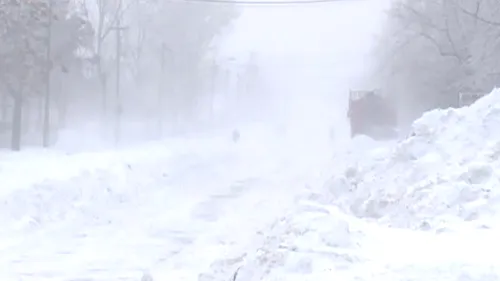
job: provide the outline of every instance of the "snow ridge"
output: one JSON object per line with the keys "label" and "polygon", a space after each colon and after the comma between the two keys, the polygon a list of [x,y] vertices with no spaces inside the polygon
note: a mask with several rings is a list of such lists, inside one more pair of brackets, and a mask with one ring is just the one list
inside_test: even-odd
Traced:
{"label": "snow ridge", "polygon": [[426,113],[412,124],[411,135],[395,144],[364,152],[363,161],[356,161],[345,168],[344,175],[332,179],[328,188],[342,209],[359,217],[372,218],[393,226],[426,229],[446,229],[452,221],[468,221],[481,228],[490,224],[492,216],[497,213],[500,200],[500,192],[495,187],[500,184],[500,129],[500,89],[495,89],[492,93],[468,107],[457,109],[437,109]]}

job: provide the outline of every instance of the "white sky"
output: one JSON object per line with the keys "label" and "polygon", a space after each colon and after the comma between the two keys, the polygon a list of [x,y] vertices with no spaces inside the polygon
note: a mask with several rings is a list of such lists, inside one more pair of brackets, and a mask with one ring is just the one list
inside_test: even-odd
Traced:
{"label": "white sky", "polygon": [[254,50],[262,56],[277,58],[283,58],[300,56],[319,61],[329,59],[335,62],[360,58],[369,50],[373,37],[379,30],[383,15],[383,10],[387,5],[387,0],[347,0],[338,2],[293,5],[287,6],[282,5],[270,6],[251,6],[245,7],[241,17],[236,22],[232,33],[227,36],[223,42],[223,53],[228,56],[245,57],[248,52]]}
{"label": "white sky", "polygon": [[[296,126],[300,120],[306,128],[313,124],[319,124],[318,132],[327,132],[326,127],[334,123],[337,129],[347,125],[345,114],[349,88],[359,88],[370,67],[370,59],[369,54],[375,37],[381,29],[385,10],[388,6],[390,0],[345,0],[335,2],[293,5],[257,6],[246,6],[240,18],[235,23],[232,30],[220,43],[220,60],[223,61],[230,57],[242,62],[246,61],[249,53],[253,51],[257,54],[259,67],[266,78],[267,96],[275,99],[275,112],[285,110],[287,118]],[[268,99],[266,103],[273,102]]]}

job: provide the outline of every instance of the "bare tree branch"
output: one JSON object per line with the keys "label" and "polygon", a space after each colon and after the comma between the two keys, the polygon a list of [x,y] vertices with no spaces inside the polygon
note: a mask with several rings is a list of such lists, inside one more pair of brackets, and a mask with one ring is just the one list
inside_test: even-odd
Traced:
{"label": "bare tree branch", "polygon": [[455,1],[451,1],[453,5],[454,5],[463,13],[479,21],[489,25],[500,27],[500,22],[498,22],[484,18],[479,16],[479,5],[475,12],[468,11],[468,10],[463,7],[459,4],[454,2]]}

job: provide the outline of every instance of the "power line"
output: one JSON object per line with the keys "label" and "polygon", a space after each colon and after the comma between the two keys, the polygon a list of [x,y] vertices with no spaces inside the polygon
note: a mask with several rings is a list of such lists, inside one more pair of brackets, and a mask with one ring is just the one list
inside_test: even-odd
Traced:
{"label": "power line", "polygon": [[180,2],[188,3],[192,2],[193,3],[221,4],[249,5],[264,6],[268,6],[291,5],[302,5],[323,3],[344,2],[348,2],[365,1],[363,0],[289,0],[275,1],[257,0],[251,1],[253,0],[185,0]]}

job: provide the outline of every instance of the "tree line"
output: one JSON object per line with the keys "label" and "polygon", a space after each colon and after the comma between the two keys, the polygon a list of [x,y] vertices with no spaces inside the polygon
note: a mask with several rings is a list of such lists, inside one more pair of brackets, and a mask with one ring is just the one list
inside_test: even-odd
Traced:
{"label": "tree line", "polygon": [[489,92],[500,83],[500,2],[496,0],[394,0],[388,12],[383,30],[377,41],[374,51],[375,65],[372,77],[398,106],[401,118],[408,123],[426,110],[445,107],[457,106],[459,92]]}
{"label": "tree line", "polygon": [[211,105],[203,101],[214,91],[207,91],[219,66],[213,61],[214,41],[238,15],[239,11],[232,5],[218,5],[177,1],[129,0],[0,0],[0,147],[9,147],[14,150],[20,150],[23,144],[50,146],[57,141],[58,132],[84,124],[95,124],[100,129],[94,134],[102,134],[119,142],[121,127],[124,123],[138,120],[149,125],[154,132],[160,136],[170,128],[196,119],[200,112]]}

